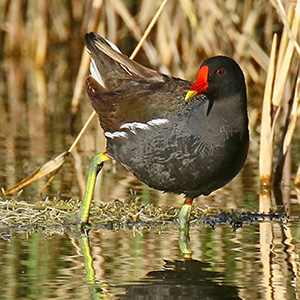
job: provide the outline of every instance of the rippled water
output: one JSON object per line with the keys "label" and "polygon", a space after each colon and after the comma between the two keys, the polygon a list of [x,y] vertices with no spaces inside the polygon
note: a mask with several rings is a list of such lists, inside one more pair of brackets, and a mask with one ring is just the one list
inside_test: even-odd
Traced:
{"label": "rippled water", "polygon": [[220,226],[213,229],[203,226],[193,226],[190,234],[193,252],[193,260],[183,261],[177,245],[178,233],[176,226],[169,226],[156,230],[138,232],[131,229],[121,230],[94,229],[90,233],[89,240],[85,237],[77,237],[68,232],[47,236],[42,232],[27,234],[13,234],[9,239],[0,241],[1,261],[1,299],[154,299],[298,299],[300,286],[299,277],[299,221],[284,224],[266,223],[246,225],[234,232],[229,226]]}

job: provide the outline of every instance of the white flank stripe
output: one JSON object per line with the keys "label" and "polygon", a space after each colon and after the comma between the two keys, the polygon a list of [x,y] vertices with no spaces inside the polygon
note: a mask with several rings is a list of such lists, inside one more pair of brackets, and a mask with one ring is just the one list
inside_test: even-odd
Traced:
{"label": "white flank stripe", "polygon": [[166,124],[169,122],[168,119],[160,118],[156,119],[154,119],[147,122],[148,125],[153,126],[157,126],[161,125]]}
{"label": "white flank stripe", "polygon": [[144,123],[136,122],[132,122],[134,123],[125,123],[121,125],[120,129],[128,129],[135,134],[136,134],[136,129],[147,130],[149,129],[149,125],[148,125]]}
{"label": "white flank stripe", "polygon": [[128,138],[128,137],[127,133],[119,131],[117,131],[113,133],[107,132],[105,132],[105,136],[108,138],[114,139],[115,138]]}
{"label": "white flank stripe", "polygon": [[105,132],[104,135],[108,138],[109,138],[113,139],[112,135],[113,134],[109,132]]}
{"label": "white flank stripe", "polygon": [[[160,119],[155,119],[151,120],[146,123],[136,122],[129,123],[125,123],[120,126],[120,130],[125,130],[127,129],[134,134],[136,134],[136,130],[138,129],[143,130],[149,130],[150,128],[150,126],[157,126],[165,124],[166,124],[170,121],[168,119],[164,119],[162,118]],[[128,138],[128,134],[126,132],[122,131],[117,131],[113,133],[109,132],[105,132],[105,136],[108,138],[112,139],[117,138]]]}

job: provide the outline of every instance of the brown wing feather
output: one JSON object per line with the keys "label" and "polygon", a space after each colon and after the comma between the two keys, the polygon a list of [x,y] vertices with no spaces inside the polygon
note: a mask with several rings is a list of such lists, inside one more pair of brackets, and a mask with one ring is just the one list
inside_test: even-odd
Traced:
{"label": "brown wing feather", "polygon": [[183,106],[187,104],[183,98],[191,85],[191,82],[175,79],[173,81],[178,81],[177,84],[171,80],[164,83],[151,83],[144,81],[136,82],[130,81],[119,89],[114,91],[110,91],[101,86],[91,75],[86,81],[87,91],[93,107],[98,114],[102,128],[106,131],[112,132],[118,130],[122,124],[130,122],[145,122],[157,118],[167,118],[174,111],[179,113],[183,110]]}

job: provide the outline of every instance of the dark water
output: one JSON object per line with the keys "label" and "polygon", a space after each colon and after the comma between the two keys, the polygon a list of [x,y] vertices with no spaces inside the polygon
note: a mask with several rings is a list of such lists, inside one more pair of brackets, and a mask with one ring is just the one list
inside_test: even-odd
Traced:
{"label": "dark water", "polygon": [[159,230],[145,231],[96,229],[91,231],[89,240],[75,236],[66,232],[56,233],[47,236],[42,232],[27,234],[14,234],[7,240],[0,241],[1,261],[1,299],[298,299],[300,286],[299,277],[299,221],[283,224],[267,223],[247,225],[234,232],[227,226],[221,226],[213,229],[202,226],[192,226],[191,237],[194,260],[182,260],[177,243],[178,234],[176,226],[168,226]]}

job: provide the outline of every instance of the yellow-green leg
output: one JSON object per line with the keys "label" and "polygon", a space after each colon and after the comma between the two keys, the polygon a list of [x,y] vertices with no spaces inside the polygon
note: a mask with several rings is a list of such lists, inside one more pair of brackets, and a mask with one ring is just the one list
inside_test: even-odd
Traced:
{"label": "yellow-green leg", "polygon": [[110,159],[110,157],[104,152],[102,152],[94,155],[91,160],[88,172],[85,192],[83,197],[82,204],[79,214],[79,230],[83,230],[84,226],[88,223],[89,214],[90,212],[90,208],[94,190],[94,188],[96,180],[98,174],[102,168],[104,162]]}
{"label": "yellow-green leg", "polygon": [[180,230],[187,229],[189,228],[189,224],[191,211],[192,209],[193,199],[189,198],[186,198],[184,203],[181,208],[178,219],[179,219],[179,224]]}
{"label": "yellow-green leg", "polygon": [[184,258],[187,259],[192,259],[192,253],[190,244],[189,231],[189,224],[191,211],[192,209],[193,199],[187,198],[186,198],[184,203],[181,208],[178,219],[179,219],[179,227],[180,231],[179,242],[179,246]]}

